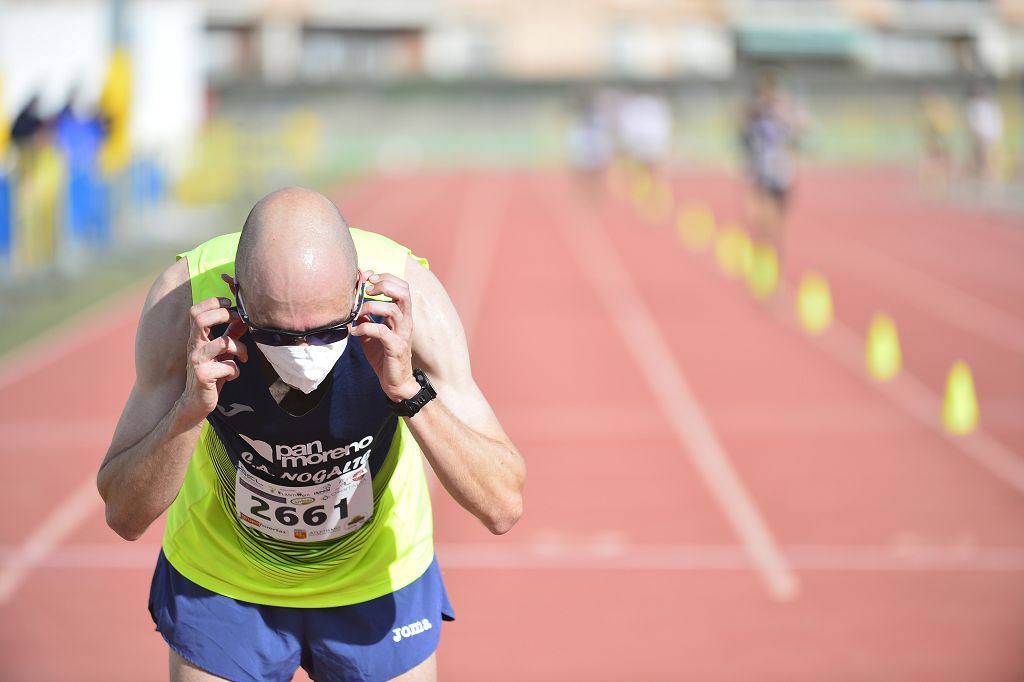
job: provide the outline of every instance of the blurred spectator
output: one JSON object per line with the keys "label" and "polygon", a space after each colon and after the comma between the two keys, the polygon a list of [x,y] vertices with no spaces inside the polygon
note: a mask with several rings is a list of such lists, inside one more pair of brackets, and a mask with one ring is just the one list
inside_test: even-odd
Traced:
{"label": "blurred spectator", "polygon": [[16,274],[35,271],[53,261],[59,236],[61,199],[64,180],[64,161],[51,143],[50,131],[39,111],[39,98],[34,95],[18,115],[12,126],[11,137],[17,150],[12,197],[13,208],[12,269]]}
{"label": "blurred spectator", "polygon": [[104,124],[94,112],[82,113],[76,110],[75,95],[73,91],[67,103],[53,121],[53,133],[67,166],[68,178],[66,211],[67,217],[68,236],[73,247],[88,243],[95,246],[105,246],[108,239],[107,191],[100,175],[98,157],[105,135]]}
{"label": "blurred spectator", "polygon": [[20,148],[30,143],[44,127],[44,122],[39,113],[39,95],[33,95],[17,116],[12,125],[10,138]]}
{"label": "blurred spectator", "polygon": [[992,89],[977,82],[970,88],[965,108],[965,116],[971,143],[971,160],[970,171],[979,182],[983,191],[987,193],[998,190],[1002,179],[1002,158],[1001,151],[1004,126],[1002,112]]}
{"label": "blurred spectator", "polygon": [[777,75],[766,73],[759,78],[741,124],[741,139],[745,157],[745,167],[751,191],[748,222],[755,239],[773,246],[782,272],[785,217],[795,175],[795,157],[798,140],[805,126],[805,117],[778,85]]}

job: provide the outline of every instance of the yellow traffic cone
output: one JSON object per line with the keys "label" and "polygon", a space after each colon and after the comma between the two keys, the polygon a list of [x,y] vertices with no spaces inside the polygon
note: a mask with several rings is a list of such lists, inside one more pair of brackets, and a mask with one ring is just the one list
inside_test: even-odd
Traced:
{"label": "yellow traffic cone", "polygon": [[811,272],[803,276],[800,282],[797,295],[797,307],[798,317],[803,329],[812,335],[818,335],[826,331],[832,322],[833,314],[833,306],[828,282],[821,273]]}
{"label": "yellow traffic cone", "polygon": [[606,179],[608,189],[614,197],[620,200],[624,200],[628,196],[629,178],[629,172],[626,162],[622,160],[616,160],[608,168]]}
{"label": "yellow traffic cone", "polygon": [[651,175],[647,169],[642,167],[635,170],[631,177],[629,195],[635,212],[642,215],[643,208],[650,200],[653,190],[653,181]]}
{"label": "yellow traffic cone", "polygon": [[761,300],[769,298],[777,289],[779,277],[778,258],[775,250],[772,244],[765,242],[758,242],[753,245],[751,262],[747,275],[748,285],[754,297]]}
{"label": "yellow traffic cone", "polygon": [[879,312],[872,319],[869,327],[865,358],[867,371],[871,378],[880,382],[885,382],[893,378],[901,370],[902,358],[898,336],[895,325],[890,317]]}
{"label": "yellow traffic cone", "polygon": [[749,270],[752,259],[752,246],[750,238],[743,230],[736,226],[729,226],[722,231],[716,239],[715,250],[716,260],[721,270],[728,276],[736,278],[745,276]]}
{"label": "yellow traffic cone", "polygon": [[947,431],[954,434],[963,435],[970,433],[978,426],[979,412],[973,379],[970,369],[966,362],[958,360],[952,366],[948,375],[942,414],[943,424]]}
{"label": "yellow traffic cone", "polygon": [[674,201],[674,196],[670,185],[663,180],[655,180],[651,184],[646,200],[639,203],[637,209],[642,218],[652,225],[662,225],[670,222]]}
{"label": "yellow traffic cone", "polygon": [[680,210],[676,220],[676,227],[677,233],[685,246],[690,250],[698,253],[706,251],[715,235],[715,218],[710,208],[703,204],[687,204]]}

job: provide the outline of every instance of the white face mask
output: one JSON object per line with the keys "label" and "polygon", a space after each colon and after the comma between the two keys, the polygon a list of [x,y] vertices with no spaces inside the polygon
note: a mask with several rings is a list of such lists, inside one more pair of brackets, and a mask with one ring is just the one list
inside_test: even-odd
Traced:
{"label": "white face mask", "polygon": [[307,345],[269,346],[262,344],[256,344],[284,382],[306,394],[310,393],[317,388],[331,371],[347,346],[348,337],[334,343],[320,346]]}

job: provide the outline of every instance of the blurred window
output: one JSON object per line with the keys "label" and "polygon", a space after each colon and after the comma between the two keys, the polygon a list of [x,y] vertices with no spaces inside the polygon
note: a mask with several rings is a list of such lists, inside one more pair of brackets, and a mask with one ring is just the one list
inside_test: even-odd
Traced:
{"label": "blurred window", "polygon": [[396,78],[415,74],[420,68],[421,39],[418,31],[406,30],[362,29],[332,29],[307,27],[304,32],[302,67],[302,74],[309,81],[327,81],[341,79]]}

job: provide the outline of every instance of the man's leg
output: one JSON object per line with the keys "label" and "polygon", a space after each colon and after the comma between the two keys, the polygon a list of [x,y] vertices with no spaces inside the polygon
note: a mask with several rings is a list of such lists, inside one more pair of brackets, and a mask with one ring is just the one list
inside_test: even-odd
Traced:
{"label": "man's leg", "polygon": [[169,648],[169,676],[170,682],[206,682],[225,679],[207,672],[197,667],[183,658],[172,649]]}
{"label": "man's leg", "polygon": [[393,679],[392,682],[436,682],[437,678],[436,659],[436,654],[432,654],[429,658],[414,668]]}

